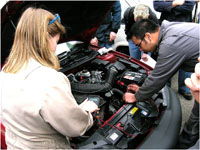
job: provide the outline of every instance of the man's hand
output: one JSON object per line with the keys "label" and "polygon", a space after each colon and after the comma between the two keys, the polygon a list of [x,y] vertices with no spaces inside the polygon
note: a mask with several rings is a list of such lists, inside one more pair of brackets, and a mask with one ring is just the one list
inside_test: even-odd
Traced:
{"label": "man's hand", "polygon": [[127,92],[132,91],[135,93],[139,90],[139,86],[135,84],[129,84],[127,88]]}
{"label": "man's hand", "polygon": [[200,100],[200,57],[198,58],[199,62],[199,63],[196,64],[195,69],[195,74],[194,72],[191,76],[191,78],[187,78],[185,79],[185,83],[188,88],[190,88],[191,91],[195,99],[199,104]]}
{"label": "man's hand", "polygon": [[90,44],[93,45],[98,46],[98,40],[95,36],[94,38],[90,40]]}
{"label": "man's hand", "polygon": [[182,5],[185,3],[185,0],[173,0],[172,7],[173,8],[177,6]]}
{"label": "man's hand", "polygon": [[130,93],[126,92],[123,97],[123,98],[126,104],[127,103],[132,103],[136,102],[135,95],[132,93]]}
{"label": "man's hand", "polygon": [[114,32],[110,32],[110,37],[109,41],[111,42],[115,40],[117,34]]}
{"label": "man's hand", "polygon": [[148,54],[143,53],[141,59],[145,62],[149,61],[148,60]]}

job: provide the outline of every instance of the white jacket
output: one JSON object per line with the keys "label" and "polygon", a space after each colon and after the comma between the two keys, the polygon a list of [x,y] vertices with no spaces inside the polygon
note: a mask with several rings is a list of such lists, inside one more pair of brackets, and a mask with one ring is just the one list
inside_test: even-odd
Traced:
{"label": "white jacket", "polygon": [[22,69],[18,74],[10,74],[2,72],[0,74],[1,93],[0,93],[2,109],[2,120],[6,130],[6,142],[9,150],[18,148],[23,149],[57,149],[70,148],[69,143],[66,137],[74,137],[82,135],[92,126],[93,122],[92,115],[86,111],[77,104],[71,92],[70,82],[64,74],[53,69],[43,66],[34,60],[31,60],[27,69]]}

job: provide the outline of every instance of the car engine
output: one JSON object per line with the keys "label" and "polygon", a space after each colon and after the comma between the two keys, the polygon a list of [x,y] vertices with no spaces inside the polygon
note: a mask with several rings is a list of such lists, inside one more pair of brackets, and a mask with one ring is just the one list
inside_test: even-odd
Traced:
{"label": "car engine", "polygon": [[92,114],[94,119],[94,123],[91,129],[83,136],[71,139],[72,147],[77,149],[94,148],[136,148],[154,128],[158,125],[160,116],[165,108],[163,104],[163,97],[162,92],[157,92],[159,93],[153,95],[152,98],[147,101],[130,104],[124,104],[123,96],[126,91],[128,85],[132,83],[136,84],[140,86],[142,85],[148,75],[147,71],[140,66],[135,63],[131,63],[124,59],[119,58],[113,64],[108,61],[97,58],[91,61],[89,65],[83,66],[79,71],[66,75],[69,79],[71,84],[72,92],[78,104],[82,103],[86,98],[88,98],[96,103],[100,109],[99,111]]}

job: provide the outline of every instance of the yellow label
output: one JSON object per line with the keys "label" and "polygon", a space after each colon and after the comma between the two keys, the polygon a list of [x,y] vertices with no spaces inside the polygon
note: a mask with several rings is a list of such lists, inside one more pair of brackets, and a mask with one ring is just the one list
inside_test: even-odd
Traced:
{"label": "yellow label", "polygon": [[135,114],[135,113],[138,109],[139,108],[135,107],[129,112],[133,115]]}

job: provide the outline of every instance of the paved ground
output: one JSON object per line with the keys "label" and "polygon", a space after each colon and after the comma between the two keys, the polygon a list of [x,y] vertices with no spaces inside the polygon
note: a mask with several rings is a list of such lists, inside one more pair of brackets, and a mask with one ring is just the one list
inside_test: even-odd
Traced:
{"label": "paved ground", "polygon": [[184,124],[188,119],[190,115],[192,107],[193,107],[194,102],[194,98],[191,100],[186,100],[183,96],[178,93],[178,74],[175,74],[172,79],[172,89],[174,90],[178,97],[180,101],[182,110],[182,122],[181,131],[182,129]]}

